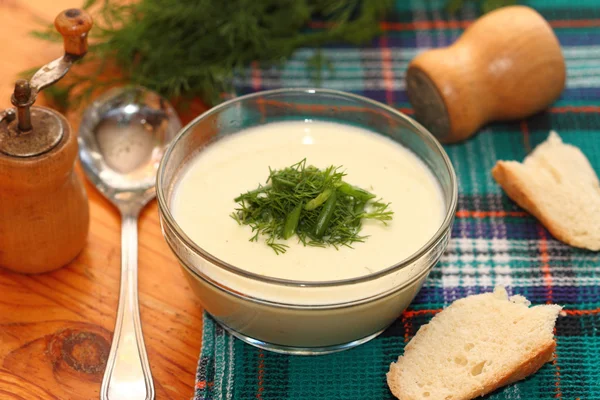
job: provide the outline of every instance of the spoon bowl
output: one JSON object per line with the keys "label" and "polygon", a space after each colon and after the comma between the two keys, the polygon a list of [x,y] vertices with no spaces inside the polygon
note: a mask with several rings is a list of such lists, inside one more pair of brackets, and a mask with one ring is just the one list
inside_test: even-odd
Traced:
{"label": "spoon bowl", "polygon": [[133,198],[145,204],[155,196],[156,173],[165,148],[182,127],[173,107],[156,93],[140,87],[114,89],[106,93],[93,102],[84,114],[79,131],[79,154],[82,166],[88,178],[105,197],[116,205],[122,201]]}
{"label": "spoon bowl", "polygon": [[84,172],[97,189],[120,210],[122,221],[122,231],[121,272],[119,301],[112,344],[100,392],[100,400],[153,400],[155,395],[151,373],[142,333],[139,309],[137,281],[137,222],[139,213],[148,202],[155,197],[155,186],[157,170],[165,148],[181,128],[181,124],[171,105],[157,94],[139,87],[111,90],[92,103],[83,116],[79,134],[79,155]]}

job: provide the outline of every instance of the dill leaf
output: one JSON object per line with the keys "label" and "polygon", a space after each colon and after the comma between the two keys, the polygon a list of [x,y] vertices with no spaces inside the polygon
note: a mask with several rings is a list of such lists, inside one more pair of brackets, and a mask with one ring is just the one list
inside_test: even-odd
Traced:
{"label": "dill leaf", "polygon": [[374,195],[364,190],[353,186],[343,181],[345,174],[340,167],[330,166],[324,169],[319,169],[311,165],[305,159],[280,171],[269,168],[269,175],[266,184],[241,194],[233,200],[238,204],[231,216],[239,225],[249,225],[253,233],[249,241],[258,242],[261,237],[265,237],[265,243],[278,254],[286,253],[288,246],[281,242],[294,235],[303,246],[323,247],[331,246],[337,249],[343,246],[352,247],[352,244],[365,241],[366,237],[360,235],[363,220],[368,219],[379,221],[385,224],[394,217],[389,203],[374,199]]}

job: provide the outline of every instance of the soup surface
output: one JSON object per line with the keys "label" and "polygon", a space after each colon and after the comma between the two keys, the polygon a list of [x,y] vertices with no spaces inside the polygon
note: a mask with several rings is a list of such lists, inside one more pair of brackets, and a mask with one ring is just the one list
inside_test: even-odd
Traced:
{"label": "soup surface", "polygon": [[[218,141],[199,153],[189,164],[181,175],[171,200],[171,207],[175,220],[191,240],[206,251],[225,262],[254,273],[277,278],[308,281],[327,281],[363,276],[389,267],[410,256],[427,242],[439,228],[443,220],[445,207],[440,187],[430,170],[415,154],[390,139],[364,129],[335,123],[291,121],[272,123],[249,129]],[[290,246],[286,253],[278,255],[262,241],[250,242],[251,232],[249,226],[241,226],[229,216],[237,206],[233,199],[241,193],[254,189],[268,177],[269,169],[282,169],[306,158],[308,163],[322,169],[331,165],[342,166],[346,173],[345,181],[370,191],[389,203],[394,215],[387,226],[378,221],[365,221],[360,234],[369,236],[364,243],[355,243],[352,248],[328,248],[305,247],[297,241],[295,236],[283,243]]]}

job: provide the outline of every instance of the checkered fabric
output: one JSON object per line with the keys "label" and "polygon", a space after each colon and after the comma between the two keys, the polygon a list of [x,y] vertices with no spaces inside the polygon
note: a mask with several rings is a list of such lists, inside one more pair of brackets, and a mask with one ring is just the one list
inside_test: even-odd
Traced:
{"label": "checkered fabric", "polygon": [[[495,284],[505,284],[510,292],[524,295],[534,303],[557,303],[564,306],[567,315],[558,319],[556,330],[557,348],[555,361],[547,364],[533,377],[495,392],[488,399],[600,399],[600,254],[572,248],[555,240],[546,229],[509,199],[492,179],[490,170],[498,159],[522,160],[530,150],[545,139],[552,128],[567,142],[581,147],[598,174],[600,167],[600,1],[532,0],[519,2],[534,7],[549,21],[559,38],[567,62],[568,76],[566,87],[560,99],[548,110],[526,120],[489,125],[473,138],[459,145],[445,146],[459,179],[459,201],[452,239],[445,254],[408,310],[378,338],[357,348],[337,354],[317,357],[284,356],[256,349],[230,336],[208,316],[204,320],[203,346],[198,366],[195,399],[334,400],[393,399],[384,380],[389,364],[401,354],[406,343],[436,312],[462,296],[493,290]],[[322,70],[322,86],[357,93],[391,105],[408,114],[412,113],[405,91],[404,76],[407,64],[416,54],[428,48],[450,45],[478,15],[476,2],[466,0],[464,8],[452,17],[444,11],[446,0],[397,1],[396,10],[382,24],[384,34],[361,48],[342,45],[322,49],[334,68]],[[235,81],[239,93],[284,87],[315,86],[305,62],[315,53],[316,49],[301,49],[280,69],[261,69],[255,66]]]}

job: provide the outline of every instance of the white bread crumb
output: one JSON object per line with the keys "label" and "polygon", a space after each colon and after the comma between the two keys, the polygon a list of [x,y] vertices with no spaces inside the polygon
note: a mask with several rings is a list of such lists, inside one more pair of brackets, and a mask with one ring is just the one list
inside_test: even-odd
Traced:
{"label": "white bread crumb", "polygon": [[466,400],[487,394],[500,387],[522,379],[537,371],[541,366],[552,359],[555,343],[553,336],[554,323],[562,307],[555,305],[540,305],[529,308],[530,302],[521,295],[509,297],[504,287],[497,287],[494,292],[471,296],[458,300],[437,315],[427,324],[421,327],[413,339],[407,344],[404,355],[391,365],[386,379],[392,392],[399,400]]}
{"label": "white bread crumb", "polygon": [[563,143],[557,132],[551,131],[547,140],[536,147],[532,153],[521,163],[514,161],[498,161],[492,171],[492,175],[509,197],[533,215],[558,239],[570,245],[596,251],[600,250],[600,182],[588,160],[578,147]]}

